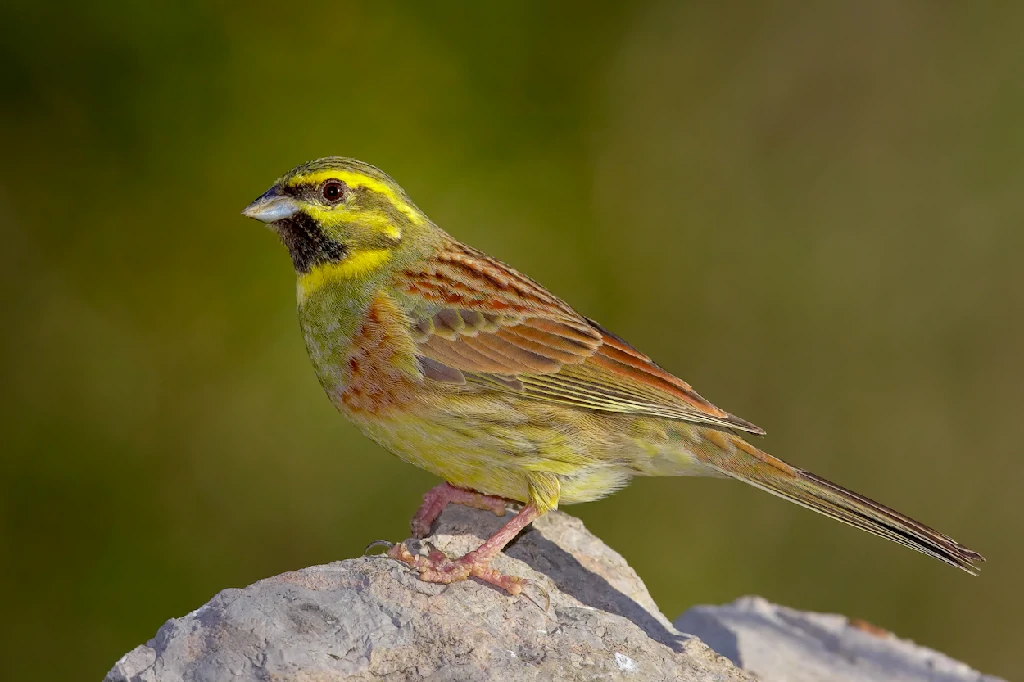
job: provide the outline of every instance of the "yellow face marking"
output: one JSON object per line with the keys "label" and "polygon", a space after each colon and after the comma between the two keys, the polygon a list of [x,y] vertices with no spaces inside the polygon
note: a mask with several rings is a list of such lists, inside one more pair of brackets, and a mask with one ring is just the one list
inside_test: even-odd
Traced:
{"label": "yellow face marking", "polygon": [[[363,213],[358,217],[361,223],[376,230],[392,239],[397,240],[401,239],[402,233],[400,228],[388,220],[384,214]],[[328,225],[335,224],[344,217],[344,206],[334,209],[314,204],[304,204],[303,211],[321,225]]]}
{"label": "yellow face marking", "polygon": [[297,176],[288,181],[288,186],[296,186],[302,184],[318,185],[326,180],[333,179],[340,180],[351,187],[363,187],[379,193],[387,197],[392,204],[408,217],[416,224],[424,223],[424,217],[393,189],[384,182],[357,172],[342,170],[323,170],[312,173]]}
{"label": "yellow face marking", "polygon": [[298,278],[297,287],[298,298],[300,302],[304,301],[314,292],[333,282],[355,279],[366,275],[375,270],[390,258],[391,252],[385,249],[374,249],[353,252],[347,255],[345,259],[337,263],[330,263],[315,267]]}

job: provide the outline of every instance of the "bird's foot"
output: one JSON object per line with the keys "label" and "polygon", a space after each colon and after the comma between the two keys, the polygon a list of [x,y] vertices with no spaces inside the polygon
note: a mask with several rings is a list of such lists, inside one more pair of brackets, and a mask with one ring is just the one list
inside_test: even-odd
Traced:
{"label": "bird's foot", "polygon": [[428,544],[428,555],[413,554],[403,542],[391,547],[387,553],[389,557],[406,563],[418,572],[420,580],[433,583],[448,584],[475,577],[504,590],[511,595],[519,595],[529,582],[522,578],[507,576],[490,566],[491,558],[481,556],[476,552],[471,552],[457,559],[451,559],[439,550]]}
{"label": "bird's foot", "polygon": [[411,530],[414,538],[423,538],[428,536],[434,522],[448,504],[456,504],[491,511],[497,516],[501,517],[505,515],[508,501],[503,498],[483,494],[454,487],[447,483],[443,483],[433,488],[424,495],[424,501],[411,522]]}
{"label": "bird's foot", "polygon": [[[493,535],[474,550],[457,559],[451,559],[431,545],[427,545],[429,551],[427,555],[413,554],[404,543],[391,546],[387,553],[389,557],[406,563],[417,571],[421,580],[436,583],[447,584],[475,577],[502,589],[512,595],[519,595],[528,581],[520,578],[504,575],[490,566],[491,562],[516,535],[541,514],[535,503],[530,503]],[[496,506],[487,507],[498,513]],[[505,501],[498,498],[490,498],[500,500],[503,506]]]}

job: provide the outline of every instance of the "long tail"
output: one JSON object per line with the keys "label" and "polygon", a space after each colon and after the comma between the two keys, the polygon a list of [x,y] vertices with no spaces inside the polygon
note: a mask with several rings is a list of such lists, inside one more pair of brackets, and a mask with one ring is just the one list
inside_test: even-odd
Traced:
{"label": "long tail", "polygon": [[980,568],[974,564],[986,561],[982,555],[961,545],[951,538],[890,508],[811,473],[792,466],[756,448],[738,436],[710,430],[707,439],[718,447],[713,451],[697,455],[703,462],[720,472],[831,518],[905,546],[961,569],[976,576]]}

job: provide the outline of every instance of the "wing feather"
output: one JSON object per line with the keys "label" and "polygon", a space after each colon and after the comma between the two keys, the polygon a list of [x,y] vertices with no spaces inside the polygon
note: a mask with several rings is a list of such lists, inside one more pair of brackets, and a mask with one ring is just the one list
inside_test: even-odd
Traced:
{"label": "wing feather", "polygon": [[414,321],[410,332],[417,343],[425,376],[439,382],[484,384],[496,390],[521,392],[533,398],[577,406],[585,409],[656,416],[763,434],[760,428],[717,407],[703,398],[687,383],[669,373],[624,340],[581,315],[528,277],[476,250],[453,241],[431,259],[401,272],[395,288],[409,297]]}

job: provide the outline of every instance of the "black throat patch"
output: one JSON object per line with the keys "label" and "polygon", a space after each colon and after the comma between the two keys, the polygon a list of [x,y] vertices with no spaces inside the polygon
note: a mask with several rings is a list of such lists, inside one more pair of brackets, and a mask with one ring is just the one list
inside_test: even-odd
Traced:
{"label": "black throat patch", "polygon": [[300,211],[294,217],[275,223],[275,227],[282,241],[287,248],[292,259],[295,270],[303,274],[307,273],[315,266],[342,261],[346,254],[345,246],[328,238],[314,219]]}

